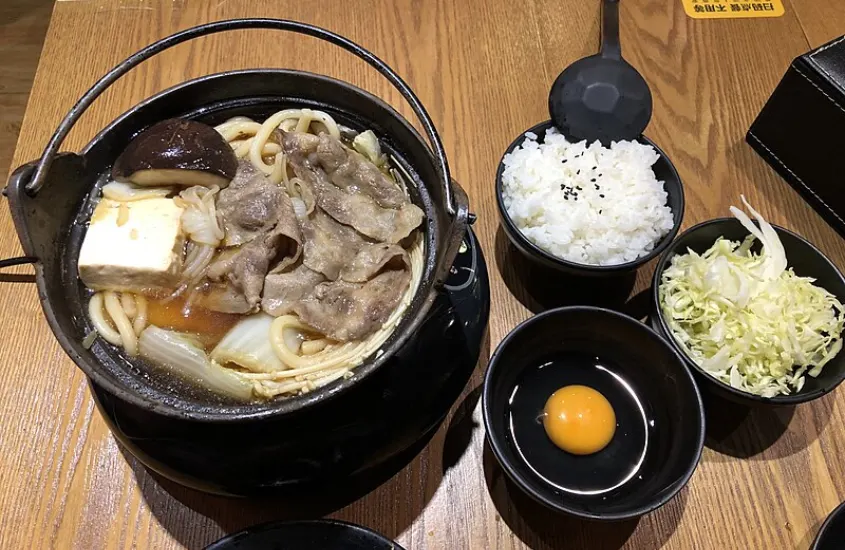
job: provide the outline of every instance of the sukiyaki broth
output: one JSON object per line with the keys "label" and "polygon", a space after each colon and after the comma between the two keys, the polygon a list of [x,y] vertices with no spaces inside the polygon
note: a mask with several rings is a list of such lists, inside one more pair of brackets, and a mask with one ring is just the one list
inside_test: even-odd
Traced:
{"label": "sukiyaki broth", "polygon": [[347,139],[329,114],[302,108],[279,111],[262,122],[238,116],[214,128],[195,121],[171,119],[158,123],[136,137],[115,162],[111,177],[93,211],[79,254],[79,278],[93,291],[88,310],[94,330],[85,343],[99,337],[126,352],[216,392],[242,400],[265,399],[308,392],[345,376],[382,346],[401,319],[420,282],[423,269],[422,210],[412,202],[403,177],[390,164],[372,130]]}

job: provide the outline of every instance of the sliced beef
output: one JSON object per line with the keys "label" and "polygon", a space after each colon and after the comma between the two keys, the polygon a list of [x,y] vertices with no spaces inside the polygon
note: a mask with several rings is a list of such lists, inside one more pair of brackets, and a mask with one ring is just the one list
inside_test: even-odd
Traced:
{"label": "sliced beef", "polygon": [[302,230],[305,242],[303,252],[303,262],[308,268],[323,273],[329,280],[337,280],[342,269],[353,261],[365,241],[353,228],[340,224],[317,207],[314,212],[306,219],[302,221]]}
{"label": "sliced beef", "polygon": [[404,192],[393,180],[388,177],[372,162],[357,152],[343,145],[340,140],[327,134],[321,134],[315,155],[317,163],[325,170],[333,184],[351,194],[362,193],[371,197],[380,207],[397,209],[409,202]]}
{"label": "sliced beef", "polygon": [[293,154],[304,157],[316,152],[320,142],[319,137],[310,133],[298,132],[286,132],[279,130],[279,143],[288,155]]}
{"label": "sliced beef", "polygon": [[311,135],[291,132],[282,134],[282,146],[288,156],[288,161],[303,184],[309,187],[315,198],[317,205],[338,222],[352,227],[367,237],[382,242],[397,243],[406,237],[421,224],[424,216],[422,210],[407,200],[398,208],[383,208],[369,195],[362,193],[351,193],[339,187],[332,182],[324,169],[316,164],[319,159],[318,147],[320,139]]}
{"label": "sliced beef", "polygon": [[410,270],[410,261],[406,250],[398,245],[383,243],[367,243],[361,247],[353,259],[340,271],[340,278],[345,281],[361,283],[365,282],[385,269],[398,270]]}
{"label": "sliced beef", "polygon": [[229,246],[242,245],[273,228],[278,222],[283,205],[282,198],[285,194],[279,186],[274,184],[268,179],[247,160],[241,160],[234,178],[226,189],[221,190],[217,199],[216,207],[222,218],[225,234],[224,245]]}
{"label": "sliced beef", "polygon": [[269,269],[269,264],[276,252],[267,239],[254,239],[241,247],[224,251],[209,267],[207,276],[210,280],[223,283],[227,282],[238,292],[242,294],[251,311],[257,311],[264,283],[264,279]]}
{"label": "sliced beef", "polygon": [[202,307],[211,311],[236,314],[246,314],[255,310],[247,301],[243,293],[228,282],[220,283],[207,283],[197,290],[192,297],[193,302]]}
{"label": "sliced beef", "polygon": [[223,217],[227,244],[237,245],[223,250],[209,267],[207,274],[209,280],[221,283],[226,282],[232,291],[240,293],[251,311],[257,311],[265,278],[272,264],[279,272],[296,262],[301,255],[303,239],[291,200],[281,187],[271,182],[247,162],[241,162],[236,176],[228,188],[222,191],[217,201],[217,207]]}
{"label": "sliced beef", "polygon": [[275,264],[274,270],[281,271],[298,260],[302,247],[302,239],[290,201],[284,193],[283,209],[285,213],[274,228],[241,246],[224,250],[209,267],[207,276],[210,280],[219,282],[226,281],[242,294],[252,311],[257,311],[265,279],[271,265]]}
{"label": "sliced beef", "polygon": [[286,193],[282,192],[280,198],[280,214],[278,222],[268,235],[276,246],[276,252],[273,258],[278,263],[274,266],[274,271],[283,269],[295,263],[299,258],[302,252],[303,238],[298,220],[290,198]]}
{"label": "sliced beef", "polygon": [[254,311],[258,306],[271,315],[296,314],[308,325],[338,341],[359,340],[378,330],[397,308],[410,285],[411,273],[408,253],[398,244],[423,222],[423,212],[408,200],[403,189],[381,173],[373,163],[329,137],[292,132],[280,132],[279,140],[296,175],[288,181],[288,192],[297,198],[298,219],[286,192],[281,194],[278,221],[270,230],[258,228],[247,242],[220,257],[209,269],[209,277],[242,293],[245,301]]}
{"label": "sliced beef", "polygon": [[333,339],[340,341],[346,341],[362,339],[379,329],[395,310],[405,293],[410,282],[410,270],[393,270],[383,272],[365,283],[352,283],[344,281],[326,282],[317,285],[312,296],[296,304],[293,309],[305,323]]}
{"label": "sliced beef", "polygon": [[265,279],[261,303],[261,309],[272,316],[280,316],[292,312],[295,305],[312,294],[316,286],[325,281],[325,277],[320,273],[312,270],[303,264],[299,264],[298,266],[289,271],[282,273],[270,273]]}
{"label": "sliced beef", "polygon": [[369,196],[359,194],[355,195],[349,194],[330,184],[326,184],[323,180],[318,179],[312,182],[312,188],[318,205],[337,221],[353,227],[366,236],[381,242],[398,243],[420,225],[424,216],[422,210],[410,202],[397,209],[380,208]]}

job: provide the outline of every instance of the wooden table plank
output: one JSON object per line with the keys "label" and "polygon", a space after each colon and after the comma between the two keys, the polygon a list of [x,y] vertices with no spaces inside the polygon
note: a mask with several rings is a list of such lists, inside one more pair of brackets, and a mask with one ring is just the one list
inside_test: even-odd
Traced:
{"label": "wooden table plank", "polygon": [[0,57],[0,140],[0,181],[5,181],[7,172],[15,146],[26,105],[53,5],[53,0],[6,0],[0,6]]}
{"label": "wooden table plank", "polygon": [[[303,3],[290,1],[84,0],[57,3],[15,156],[15,165],[36,157],[64,113],[97,78],[120,60],[153,40],[201,22],[246,15],[295,18],[330,28],[372,49],[406,78],[427,106],[443,136],[456,177],[469,192],[493,283],[489,349],[531,311],[514,296],[514,260],[499,234],[492,188],[497,161],[510,141],[524,129],[546,117],[546,95],[552,80],[566,64],[593,51],[598,40],[598,3],[534,0],[525,3],[382,0],[367,9],[351,9],[348,2]],[[637,522],[598,526],[554,516],[527,501],[507,485],[485,446],[476,402],[483,360],[454,412],[421,454],[382,487],[331,515],[373,527],[410,548],[644,548],[806,548],[821,520],[845,495],[845,467],[835,458],[843,454],[843,410],[835,394],[797,409],[793,415],[756,413],[730,432],[725,418],[713,423],[729,433],[713,438],[690,485],[669,505]],[[297,515],[290,507],[210,497],[155,480],[133,459],[122,455],[91,402],[83,376],[62,353],[41,316],[32,286],[0,283],[0,399],[0,487],[0,548],[198,548],[232,530],[267,519]],[[792,58],[809,49],[797,14],[790,10],[783,18],[694,22],[675,1],[627,0],[622,5],[623,51],[653,86],[656,112],[647,133],[673,158],[685,182],[688,202],[684,226],[724,214],[742,192],[772,220],[803,233],[845,267],[843,243],[743,142],[744,133]],[[301,68],[342,78],[378,94],[409,114],[386,82],[350,56],[314,41],[267,31],[240,31],[182,45],[139,68],[103,96],[73,131],[65,149],[78,149],[109,121],[147,96],[188,78],[227,69],[268,66]],[[0,209],[0,258],[20,252],[7,212]],[[635,293],[649,283],[651,267],[639,274]]]}
{"label": "wooden table plank", "polygon": [[814,49],[830,41],[845,35],[845,7],[839,2],[821,2],[813,0],[789,0],[792,9],[795,13],[809,42],[810,48]]}

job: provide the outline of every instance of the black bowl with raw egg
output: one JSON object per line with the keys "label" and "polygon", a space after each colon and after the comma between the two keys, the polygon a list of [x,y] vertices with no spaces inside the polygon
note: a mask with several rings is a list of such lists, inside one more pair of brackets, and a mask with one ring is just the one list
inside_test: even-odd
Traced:
{"label": "black bowl with raw egg", "polygon": [[551,509],[583,518],[601,520],[620,520],[640,516],[665,504],[686,484],[699,462],[704,440],[704,412],[700,394],[692,375],[679,354],[652,329],[630,317],[602,308],[579,306],[549,310],[522,323],[504,339],[492,357],[485,376],[482,409],[488,440],[495,456],[508,476],[526,493]]}

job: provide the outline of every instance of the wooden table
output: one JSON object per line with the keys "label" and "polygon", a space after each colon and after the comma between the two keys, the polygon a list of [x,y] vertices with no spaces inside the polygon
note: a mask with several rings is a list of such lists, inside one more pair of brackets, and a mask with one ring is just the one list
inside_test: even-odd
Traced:
{"label": "wooden table", "polygon": [[[469,192],[492,281],[490,336],[466,394],[423,452],[387,483],[331,516],[373,527],[410,549],[517,548],[807,548],[824,517],[845,497],[845,407],[840,403],[841,391],[791,412],[763,413],[717,425],[691,483],[670,504],[638,521],[597,526],[554,516],[532,505],[509,487],[486,449],[476,399],[487,356],[503,335],[542,306],[528,298],[517,280],[518,264],[498,228],[492,188],[497,161],[509,142],[524,129],[546,117],[547,90],[562,67],[597,48],[599,29],[599,1],[542,0],[322,2],[283,1],[81,0],[57,2],[13,162],[15,166],[38,156],[61,117],[94,80],[125,57],[153,40],[202,22],[242,16],[290,17],[330,28],[376,52],[407,79],[429,109],[445,141],[455,176]],[[41,314],[33,284],[0,283],[0,548],[199,548],[230,531],[288,514],[278,506],[212,497],[160,483],[120,451],[94,407],[82,374],[60,350]],[[772,19],[692,20],[684,14],[679,0],[623,0],[621,9],[623,49],[628,59],[646,76],[654,92],[654,117],[646,133],[672,157],[687,187],[685,226],[725,214],[742,192],[771,220],[804,234],[845,269],[844,243],[743,141],[744,133],[793,58],[845,31],[845,13],[836,1],[786,0],[786,16]],[[183,45],[140,67],[97,101],[65,145],[75,151],[117,115],[153,93],[186,79],[229,68],[293,67],[331,74],[375,92],[410,114],[384,80],[349,55],[307,39],[260,31],[239,31]],[[21,252],[8,212],[0,208],[0,258]],[[647,287],[651,267],[639,272],[634,292]]]}

